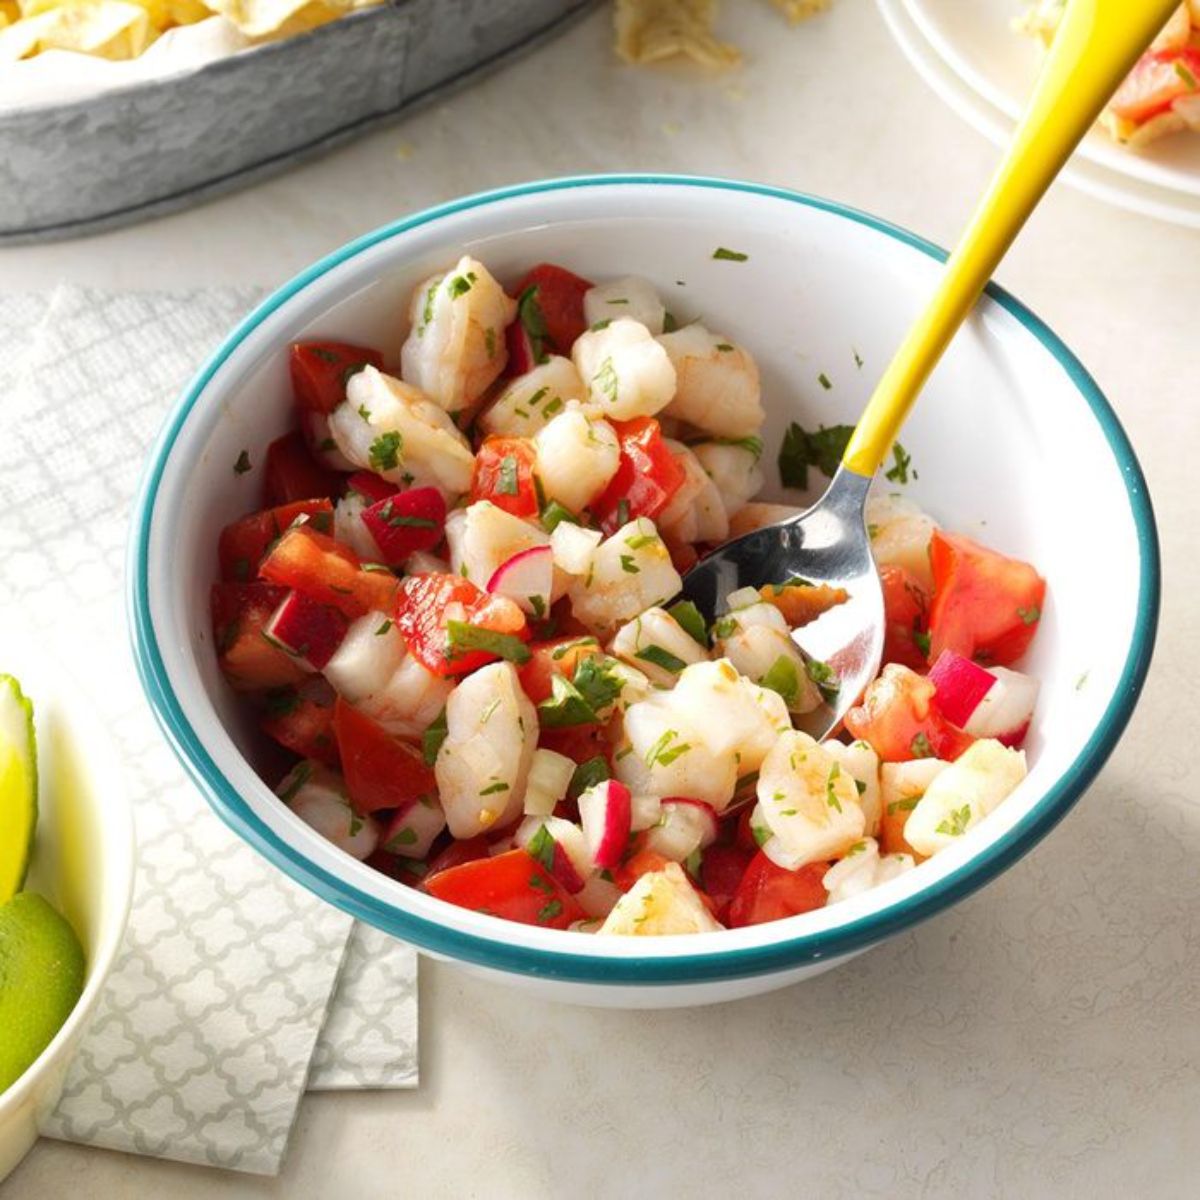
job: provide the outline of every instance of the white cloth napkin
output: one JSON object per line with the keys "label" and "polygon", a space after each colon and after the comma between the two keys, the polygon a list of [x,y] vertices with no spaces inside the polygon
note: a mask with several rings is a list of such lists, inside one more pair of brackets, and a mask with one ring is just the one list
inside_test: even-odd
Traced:
{"label": "white cloth napkin", "polygon": [[129,931],[96,1018],[68,1078],[60,1105],[43,1126],[50,1136],[118,1149],[260,1173],[278,1171],[301,1094],[307,1088],[408,1087],[417,1083],[416,956],[412,949],[362,926],[295,885],[226,829],[186,778],[158,730],[136,680],[123,618],[123,567],[131,504],[146,452],[174,396],[205,354],[255,297],[230,289],[176,293],[116,294],[61,287],[50,298],[0,297],[0,591],[4,620],[72,666],[71,684],[105,716],[124,761],[138,830],[139,867]]}

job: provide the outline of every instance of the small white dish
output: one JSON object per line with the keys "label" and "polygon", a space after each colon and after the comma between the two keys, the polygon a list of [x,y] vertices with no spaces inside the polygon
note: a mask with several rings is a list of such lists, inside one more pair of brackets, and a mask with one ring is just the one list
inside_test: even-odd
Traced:
{"label": "small white dish", "polygon": [[[1023,0],[903,0],[877,0],[881,15],[909,62],[941,99],[996,145],[1007,145],[1035,81],[1042,56],[1037,43],[1011,30],[1011,20],[1022,12]],[[1167,138],[1137,151],[1122,147],[1098,129],[1087,136],[1061,176],[1064,182],[1108,203],[1164,221],[1200,228],[1200,136],[1184,134]]]}
{"label": "small white dish", "polygon": [[[631,1008],[697,1004],[762,992],[817,973],[957,902],[1013,863],[1053,827],[1082,794],[1122,734],[1148,668],[1158,617],[1159,567],[1153,515],[1139,466],[1115,415],[1080,363],[1037,317],[1001,289],[991,288],[937,370],[902,435],[919,475],[910,493],[945,523],[1037,564],[1049,580],[1049,601],[1027,669],[1043,682],[1025,783],[960,844],[886,886],[823,910],[771,924],[695,936],[606,938],[519,925],[445,904],[349,858],[296,818],[255,771],[261,737],[216,668],[208,602],[221,526],[258,506],[260,479],[232,468],[244,450],[257,465],[268,443],[292,425],[286,346],[296,338],[322,336],[372,343],[397,362],[410,292],[434,270],[469,252],[510,282],[538,261],[555,261],[594,279],[636,271],[654,280],[677,317],[695,317],[753,349],[763,376],[769,472],[788,420],[830,424],[856,420],[873,384],[941,271],[942,252],[905,231],[834,203],[752,183],[672,177],[610,176],[534,183],[455,201],[369,234],[310,267],[264,302],[232,332],[180,397],[153,451],[135,514],[129,559],[130,614],[140,674],[154,710],[185,766],[227,823],[283,870],[325,899],[426,951],[558,999]],[[713,257],[719,246],[744,253],[743,263]]]}
{"label": "small white dish", "polygon": [[106,733],[92,715],[69,695],[51,661],[13,639],[0,642],[0,670],[15,675],[34,704],[39,744],[39,814],[34,853],[25,889],[44,895],[72,923],[86,954],[85,984],[81,997],[62,1027],[32,1065],[0,1097],[0,1182],[16,1167],[38,1137],[39,1123],[57,1104],[68,1068],[91,1019],[123,938],[129,912],[134,878],[135,853],[132,817],[119,763]]}

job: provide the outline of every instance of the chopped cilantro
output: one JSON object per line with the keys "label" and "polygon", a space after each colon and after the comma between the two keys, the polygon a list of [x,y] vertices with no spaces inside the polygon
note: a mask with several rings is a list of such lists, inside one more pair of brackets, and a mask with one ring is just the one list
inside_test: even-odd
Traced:
{"label": "chopped cilantro", "polygon": [[888,815],[894,815],[899,812],[910,812],[916,807],[920,799],[919,795],[890,802],[887,806],[887,811]]}
{"label": "chopped cilantro", "polygon": [[1194,91],[1200,89],[1200,85],[1195,75],[1182,60],[1177,59],[1174,64],[1175,71],[1189,89]]}
{"label": "chopped cilantro", "polygon": [[403,445],[402,435],[397,431],[389,431],[382,434],[373,441],[369,449],[369,460],[373,469],[381,471],[391,471],[397,468]]}
{"label": "chopped cilantro", "polygon": [[751,832],[757,846],[761,848],[772,838],[773,834],[769,827],[760,825],[751,825]]}
{"label": "chopped cilantro", "polygon": [[555,898],[550,900],[547,904],[540,909],[537,915],[537,921],[542,922],[549,921],[560,915],[562,911],[562,904],[559,899]]}
{"label": "chopped cilantro", "polygon": [[448,620],[446,627],[446,658],[452,659],[472,650],[482,651],[521,665],[529,661],[531,654],[526,644],[514,635],[494,631],[462,621]]}
{"label": "chopped cilantro", "polygon": [[564,402],[561,397],[555,396],[545,407],[542,414],[547,418],[551,418],[564,408]]}
{"label": "chopped cilantro", "polygon": [[562,728],[594,723],[598,720],[596,712],[573,683],[562,676],[556,674],[551,677],[551,696],[538,705],[538,717],[540,726],[545,729]]}
{"label": "chopped cilantro", "polygon": [[535,362],[544,363],[548,356],[545,350],[545,344],[548,339],[548,330],[538,297],[538,286],[534,284],[526,288],[518,298],[518,318],[531,344],[531,348]]}
{"label": "chopped cilantro", "polygon": [[424,732],[422,736],[422,747],[424,760],[427,765],[433,766],[440,750],[448,734],[446,711],[444,707],[436,719]]}
{"label": "chopped cilantro", "polygon": [[818,375],[818,381],[825,390],[831,390],[833,386],[831,381],[826,373],[823,372]]}
{"label": "chopped cilantro", "polygon": [[575,770],[568,786],[568,796],[574,799],[590,788],[610,778],[610,774],[607,761],[604,757],[599,755],[578,765]]}
{"label": "chopped cilantro", "polygon": [[703,617],[696,605],[691,600],[683,600],[671,605],[666,611],[687,634],[702,647],[707,648],[708,644],[707,628]]}
{"label": "chopped cilantro", "polygon": [[375,631],[375,636],[382,636],[390,630],[392,626],[392,621],[389,619],[385,619]]}
{"label": "chopped cilantro", "polygon": [[910,749],[914,759],[929,758],[935,757],[934,753],[928,738],[924,731],[916,733],[911,742]]}
{"label": "chopped cilantro", "polygon": [[629,522],[630,516],[630,506],[627,498],[623,497],[618,502],[616,516],[616,520],[618,527],[623,526]]}
{"label": "chopped cilantro", "polygon": [[474,272],[469,272],[465,275],[458,275],[451,278],[446,285],[451,298],[458,298],[468,293],[476,281],[476,276]]}
{"label": "chopped cilantro", "polygon": [[497,494],[514,496],[518,494],[519,487],[517,458],[513,455],[505,455],[499,462],[496,486]]}
{"label": "chopped cilantro", "polygon": [[625,543],[631,550],[638,550],[654,543],[659,540],[657,533],[639,533],[625,539]]}
{"label": "chopped cilantro", "polygon": [[1031,606],[1027,608],[1017,608],[1017,614],[1023,624],[1028,625],[1034,624],[1039,620],[1041,615],[1040,608],[1036,606]]}
{"label": "chopped cilantro", "polygon": [[553,532],[556,527],[564,521],[574,524],[578,524],[578,520],[575,514],[557,501],[553,501],[544,507],[541,513],[541,519],[543,526],[547,532]]}
{"label": "chopped cilantro", "polygon": [[743,262],[747,261],[749,256],[745,253],[733,250],[723,247],[719,247],[713,252],[712,259],[720,261]]}
{"label": "chopped cilantro", "polygon": [[298,706],[300,702],[299,694],[292,687],[270,689],[264,696],[265,710],[268,717],[281,717],[292,713]]}
{"label": "chopped cilantro", "polygon": [[733,344],[726,342],[716,343],[715,349],[719,352],[725,353],[734,351],[735,348]]}
{"label": "chopped cilantro", "polygon": [[311,777],[313,769],[310,763],[304,762],[297,766],[286,780],[286,787],[278,793],[283,802],[290,802]]}
{"label": "chopped cilantro", "polygon": [[415,830],[409,826],[405,826],[389,839],[384,848],[391,851],[394,847],[415,845],[418,840],[418,836]]}
{"label": "chopped cilantro", "polygon": [[592,655],[580,660],[575,667],[572,682],[578,693],[598,716],[618,700],[625,683],[613,672],[614,661],[606,657]]}
{"label": "chopped cilantro", "polygon": [[763,451],[763,442],[760,437],[752,435],[740,438],[718,438],[710,439],[712,444],[728,446],[740,448],[752,454],[756,460],[760,459]]}
{"label": "chopped cilantro", "polygon": [[612,323],[612,318],[604,318],[592,324],[588,329],[593,332],[606,330]]}
{"label": "chopped cilantro", "polygon": [[808,470],[814,466],[831,479],[836,472],[853,430],[850,425],[822,426],[815,432],[805,431],[798,423],[792,422],[785,432],[778,455],[780,478],[784,486],[801,489],[808,488]]}
{"label": "chopped cilantro", "polygon": [[624,572],[633,574],[640,573],[640,569],[637,565],[632,555],[621,555],[620,558],[621,567]]}
{"label": "chopped cilantro", "polygon": [[687,667],[686,662],[658,645],[651,644],[635,652],[635,657],[658,666],[676,675]]}
{"label": "chopped cilantro", "polygon": [[856,348],[852,348],[855,364],[857,368],[861,369],[864,364],[864,360]]}
{"label": "chopped cilantro", "polygon": [[[911,467],[911,457],[897,441],[892,447],[894,463],[885,473],[887,479],[898,484],[908,484]],[[911,474],[914,480],[918,477],[916,471],[912,469]]]}
{"label": "chopped cilantro", "polygon": [[607,399],[610,404],[615,404],[618,396],[619,381],[611,356],[604,359],[598,370],[593,377],[592,382]]}
{"label": "chopped cilantro", "polygon": [[677,319],[670,311],[664,312],[663,327],[663,333],[671,333],[676,331],[679,327]]}
{"label": "chopped cilantro", "polygon": [[835,760],[828,774],[826,786],[826,798],[828,806],[836,809],[840,813],[844,810],[836,794],[835,784],[841,773],[840,763]]}
{"label": "chopped cilantro", "polygon": [[919,651],[927,658],[930,654],[931,640],[930,634],[926,632],[915,630],[912,635],[912,641]]}
{"label": "chopped cilantro", "polygon": [[960,809],[952,809],[948,817],[936,826],[935,831],[950,836],[962,836],[966,831],[970,822],[971,812],[971,804],[964,804]]}
{"label": "chopped cilantro", "polygon": [[502,781],[498,781],[481,790],[479,794],[481,797],[501,793],[510,790],[509,783]]}
{"label": "chopped cilantro", "polygon": [[648,768],[653,767],[656,763],[664,766],[668,766],[692,748],[689,743],[670,745],[678,736],[677,730],[668,730],[652,745],[645,758],[645,763]]}
{"label": "chopped cilantro", "polygon": [[554,861],[555,841],[548,828],[545,824],[540,824],[526,846],[526,851],[547,870],[552,870]]}
{"label": "chopped cilantro", "polygon": [[236,475],[241,475],[249,472],[252,468],[251,461],[247,450],[243,449],[238,456],[232,469]]}
{"label": "chopped cilantro", "polygon": [[809,677],[817,686],[826,702],[831,704],[835,702],[840,689],[840,680],[834,671],[828,664],[818,660],[813,659],[806,662],[806,671]]}

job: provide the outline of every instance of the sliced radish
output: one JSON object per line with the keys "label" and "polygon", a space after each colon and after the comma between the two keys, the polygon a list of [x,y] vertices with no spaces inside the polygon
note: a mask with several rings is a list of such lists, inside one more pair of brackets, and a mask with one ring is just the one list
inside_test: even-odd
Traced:
{"label": "sliced radish", "polygon": [[980,738],[994,738],[1009,747],[1019,747],[1024,739],[1029,727],[1040,687],[1039,681],[1029,676],[1001,667],[991,668],[996,681],[965,726],[966,731]]}
{"label": "sliced radish", "polygon": [[527,817],[518,828],[515,835],[515,842],[540,862],[555,880],[571,894],[579,892],[592,872],[594,864],[580,828],[564,818],[546,817]]}
{"label": "sliced radish", "polygon": [[947,650],[942,652],[928,675],[935,687],[938,706],[949,720],[975,737],[995,739],[1010,747],[1019,745],[1027,732],[1038,694],[1039,684],[1036,679],[1001,667],[986,669],[957,653]]}
{"label": "sliced radish", "polygon": [[369,505],[377,503],[397,494],[400,490],[398,486],[387,481],[369,471],[358,471],[351,475],[347,483],[349,491],[357,494],[365,499]]}
{"label": "sliced radish", "polygon": [[384,561],[389,565],[398,565],[416,551],[430,550],[444,538],[447,509],[444,498],[435,487],[419,487],[390,495],[371,504],[362,514],[362,520],[379,547]]}
{"label": "sliced radish", "polygon": [[996,676],[970,659],[953,651],[947,650],[941,653],[928,675],[929,681],[935,685],[937,706],[948,720],[961,728],[965,728],[972,715],[996,681]]}
{"label": "sliced radish", "polygon": [[389,853],[407,858],[420,859],[425,857],[436,837],[446,827],[446,818],[439,804],[430,797],[422,796],[416,803],[394,816],[384,832],[380,846]]}
{"label": "sliced radish", "polygon": [[531,340],[521,320],[517,319],[506,328],[506,341],[508,356],[505,372],[506,377],[517,377],[532,371],[537,365]]}
{"label": "sliced radish", "polygon": [[716,839],[718,827],[717,816],[712,807],[701,801],[682,798],[667,798],[662,801],[662,814],[659,823],[645,833],[645,848],[656,852],[676,862],[682,862],[697,850],[708,846]]}
{"label": "sliced radish", "polygon": [[514,555],[506,561],[492,574],[486,589],[490,594],[498,594],[513,600],[525,612],[541,618],[549,610],[553,581],[554,562],[551,546],[545,544],[530,547]]}
{"label": "sliced radish", "polygon": [[321,671],[334,655],[344,639],[348,626],[347,618],[335,608],[316,602],[293,589],[284,599],[265,626],[263,631],[266,638],[297,660],[303,666],[312,671]]}
{"label": "sliced radish", "polygon": [[581,793],[578,803],[583,836],[592,861],[600,869],[609,869],[618,866],[628,843],[631,830],[631,794],[624,785],[614,780],[606,780]]}

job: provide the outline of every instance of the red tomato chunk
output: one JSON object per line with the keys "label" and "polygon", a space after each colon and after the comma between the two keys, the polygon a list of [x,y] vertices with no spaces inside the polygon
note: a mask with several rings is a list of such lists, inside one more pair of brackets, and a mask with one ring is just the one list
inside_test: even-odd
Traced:
{"label": "red tomato chunk", "polygon": [[620,446],[620,459],[617,471],[605,491],[591,508],[606,535],[610,535],[628,521],[640,517],[655,517],[665,508],[685,480],[685,471],[666,445],[658,421],[645,417],[623,422],[611,422],[617,433]]}
{"label": "red tomato chunk", "polygon": [[396,592],[397,581],[389,571],[365,571],[355,552],[328,536],[303,525],[289,529],[271,551],[260,567],[260,576],[269,581],[294,588],[311,599],[338,609],[348,618],[354,619],[372,611],[389,609]]}
{"label": "red tomato chunk", "polygon": [[516,849],[492,857],[482,858],[430,875],[424,882],[424,890],[438,898],[465,908],[522,923],[563,930],[586,915],[575,899],[568,893],[523,849]]}
{"label": "red tomato chunk", "polygon": [[727,924],[732,929],[782,919],[824,907],[828,898],[822,881],[829,866],[825,863],[810,863],[793,872],[777,866],[760,850],[752,860],[727,909]]}
{"label": "red tomato chunk", "polygon": [[333,510],[329,499],[308,499],[268,509],[243,518],[225,527],[220,535],[218,553],[221,575],[224,580],[248,582],[257,577],[260,564],[271,546],[301,517],[307,517],[310,525],[319,532],[331,533],[333,524]]}
{"label": "red tomato chunk", "polygon": [[436,782],[433,770],[425,762],[420,751],[394,738],[381,726],[339,697],[334,707],[333,724],[350,802],[356,811],[363,815],[386,809],[405,811],[422,797],[436,795]]}
{"label": "red tomato chunk", "polygon": [[383,357],[377,350],[349,343],[315,341],[296,343],[291,346],[289,363],[295,401],[298,407],[323,414],[331,413],[346,397],[346,384],[350,376],[367,365],[382,369]]}
{"label": "red tomato chunk", "polygon": [[339,496],[343,492],[344,477],[317,462],[313,457],[300,433],[293,432],[271,443],[267,452],[264,470],[263,489],[264,504],[271,506],[290,504],[298,501]]}

